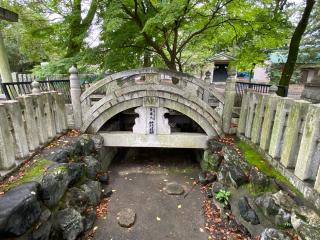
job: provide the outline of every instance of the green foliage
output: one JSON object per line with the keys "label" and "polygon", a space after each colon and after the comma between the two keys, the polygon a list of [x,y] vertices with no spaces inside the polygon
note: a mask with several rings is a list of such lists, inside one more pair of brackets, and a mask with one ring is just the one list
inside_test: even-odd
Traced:
{"label": "green foliage", "polygon": [[223,189],[220,189],[215,195],[216,199],[225,206],[228,205],[230,198],[231,194],[230,191],[227,191]]}
{"label": "green foliage", "polygon": [[261,62],[266,58],[265,49],[279,47],[285,43],[287,35],[290,30],[286,14],[275,11],[275,7],[271,1],[254,1],[242,0],[220,1],[216,0],[210,1],[187,1],[183,0],[163,1],[158,0],[152,1],[111,0],[106,3],[104,18],[104,30],[102,36],[105,46],[108,50],[105,56],[104,64],[114,70],[121,70],[127,68],[143,66],[145,52],[149,52],[151,63],[155,66],[165,66],[172,69],[185,70],[191,71],[201,67],[207,59],[215,53],[228,49],[238,57],[237,65],[242,69],[248,68],[254,62]]}

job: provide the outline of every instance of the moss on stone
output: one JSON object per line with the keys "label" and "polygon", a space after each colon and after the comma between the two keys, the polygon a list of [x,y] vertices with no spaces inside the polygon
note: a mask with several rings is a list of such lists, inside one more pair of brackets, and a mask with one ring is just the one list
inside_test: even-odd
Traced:
{"label": "moss on stone", "polygon": [[25,183],[31,181],[41,181],[43,175],[47,167],[55,163],[46,159],[39,159],[41,160],[37,160],[33,163],[28,166],[24,171],[22,176],[14,180],[4,187],[1,191],[7,191],[17,186],[17,185]]}
{"label": "moss on stone", "polygon": [[[251,165],[256,167],[263,173],[268,176],[272,178],[274,178],[278,181],[281,182],[287,186],[292,191],[297,194],[301,196],[301,193],[291,184],[287,178],[282,175],[282,174],[269,164],[268,163],[261,154],[248,144],[241,140],[238,140],[237,143],[238,147],[240,148],[244,155],[244,159]],[[247,187],[250,189],[250,186]],[[267,191],[269,190],[264,190]]]}

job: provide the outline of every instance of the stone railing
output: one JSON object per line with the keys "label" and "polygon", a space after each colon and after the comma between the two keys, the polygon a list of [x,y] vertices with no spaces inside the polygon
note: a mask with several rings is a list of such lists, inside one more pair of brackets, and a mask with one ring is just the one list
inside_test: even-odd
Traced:
{"label": "stone railing", "polygon": [[63,94],[53,91],[49,92],[37,93],[37,91],[33,91],[33,94],[18,97],[17,100],[11,100],[0,102],[0,170],[7,170],[12,168],[17,164],[16,159],[23,159],[27,157],[40,146],[46,143],[67,129],[67,124],[65,110],[64,98]]}
{"label": "stone railing", "polygon": [[320,104],[312,104],[308,101],[279,97],[275,93],[267,94],[256,93],[249,90],[243,97],[241,110],[237,133],[239,137],[248,141],[255,145],[265,155],[272,165],[282,172],[299,191],[301,191],[306,198],[314,202],[318,209],[320,206],[320,167]]}

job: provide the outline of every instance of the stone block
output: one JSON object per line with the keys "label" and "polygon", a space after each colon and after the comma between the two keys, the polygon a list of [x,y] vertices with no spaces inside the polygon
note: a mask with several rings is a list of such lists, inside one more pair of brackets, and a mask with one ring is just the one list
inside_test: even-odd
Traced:
{"label": "stone block", "polygon": [[255,93],[257,100],[258,98],[257,103],[255,115],[253,121],[251,133],[251,141],[256,144],[257,144],[260,142],[261,132],[264,114],[265,114],[266,96],[265,94],[261,94]]}

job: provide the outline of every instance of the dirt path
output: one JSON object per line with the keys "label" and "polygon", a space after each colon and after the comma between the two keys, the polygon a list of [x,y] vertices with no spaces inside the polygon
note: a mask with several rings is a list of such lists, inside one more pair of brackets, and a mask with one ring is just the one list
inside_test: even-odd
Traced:
{"label": "dirt path", "polygon": [[[191,189],[195,178],[197,177],[199,170],[198,164],[193,161],[192,156],[189,151],[183,150],[176,150],[170,151],[162,149],[137,149],[128,151],[126,155],[114,160],[113,164],[110,169],[110,187],[115,190],[111,198],[108,209],[107,217],[104,219],[98,219],[95,225],[99,228],[95,232],[95,240],[134,240],[191,239],[203,240],[208,239],[208,235],[204,230],[204,218],[202,212],[203,195],[200,191],[199,185],[195,187],[185,199],[183,195],[179,196],[167,195],[163,190],[166,183],[174,181],[182,185],[187,193]],[[122,209],[127,207],[132,208],[136,213],[136,221],[133,227],[129,229],[123,228],[118,225],[116,217],[118,212]]]}

